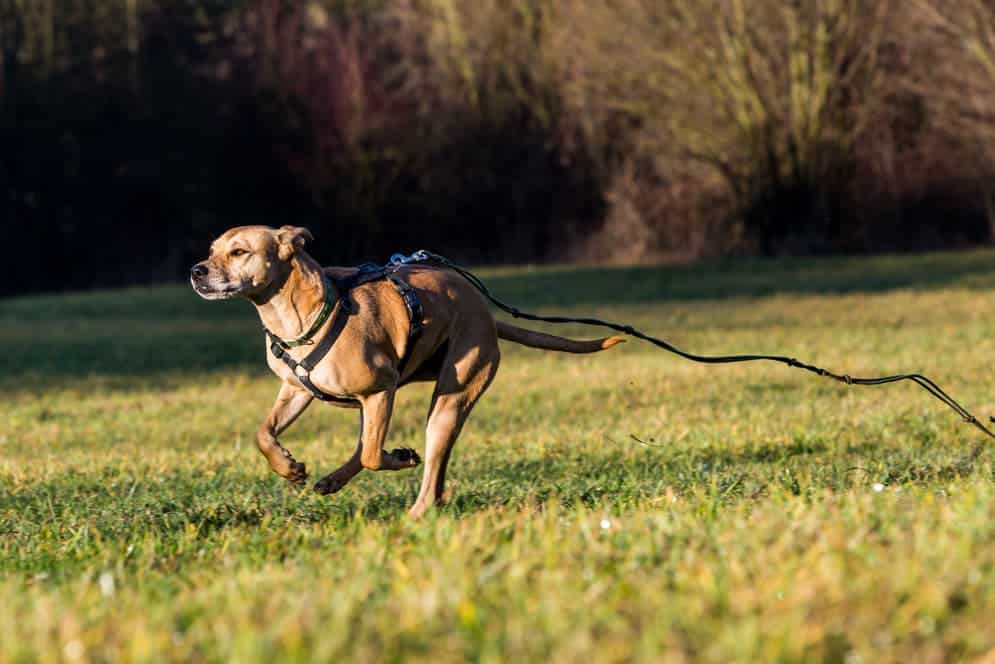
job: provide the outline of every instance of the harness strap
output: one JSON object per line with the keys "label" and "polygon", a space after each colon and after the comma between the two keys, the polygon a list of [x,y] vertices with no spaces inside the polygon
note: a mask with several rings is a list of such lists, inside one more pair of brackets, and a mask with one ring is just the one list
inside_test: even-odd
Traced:
{"label": "harness strap", "polygon": [[423,327],[424,311],[421,303],[415,291],[410,285],[391,274],[387,278],[393,284],[400,294],[408,312],[410,324],[408,338],[404,357],[401,358],[398,369],[399,374],[403,374],[411,355],[410,351],[422,332]]}
{"label": "harness strap", "polygon": [[311,352],[299,361],[294,360],[285,348],[281,347],[280,340],[267,330],[267,334],[271,340],[270,352],[287,366],[315,398],[324,401],[352,404],[356,403],[355,399],[340,397],[326,393],[315,386],[310,377],[310,373],[332,347],[344,328],[352,311],[348,301],[348,293],[339,289],[339,300],[334,310],[329,328],[326,333]]}

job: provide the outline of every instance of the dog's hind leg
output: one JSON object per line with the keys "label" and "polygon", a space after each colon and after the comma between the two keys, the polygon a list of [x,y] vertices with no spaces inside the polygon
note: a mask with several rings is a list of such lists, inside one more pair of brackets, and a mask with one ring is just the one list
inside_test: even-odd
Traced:
{"label": "dog's hind leg", "polygon": [[467,348],[452,347],[447,357],[435,388],[430,408],[426,431],[425,465],[419,496],[408,514],[413,518],[419,518],[443,497],[446,471],[452,449],[465,421],[477,401],[490,384],[497,372],[500,357],[496,337]]}
{"label": "dog's hind leg", "polygon": [[362,409],[360,412],[360,430],[359,441],[353,455],[340,467],[320,480],[314,485],[314,490],[321,495],[326,495],[335,493],[342,489],[353,477],[363,470],[363,466],[361,462],[361,455],[363,448],[363,434],[364,422]]}
{"label": "dog's hind leg", "polygon": [[301,483],[308,479],[305,464],[296,461],[291,453],[279,443],[277,437],[290,426],[307,407],[313,399],[312,395],[306,391],[287,383],[283,383],[271,412],[257,432],[257,445],[260,451],[267,459],[273,471],[292,482]]}

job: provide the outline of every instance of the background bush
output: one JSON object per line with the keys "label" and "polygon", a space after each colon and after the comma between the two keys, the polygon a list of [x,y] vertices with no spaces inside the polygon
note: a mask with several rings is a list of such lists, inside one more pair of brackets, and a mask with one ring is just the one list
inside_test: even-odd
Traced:
{"label": "background bush", "polygon": [[623,260],[739,253],[777,254],[916,250],[991,242],[995,88],[995,6],[988,0],[619,0],[611,3],[559,0],[0,0],[0,233],[9,248],[1,293],[179,279],[220,229],[239,223],[304,224],[316,231],[315,253],[325,261],[357,262],[424,245],[467,261]]}

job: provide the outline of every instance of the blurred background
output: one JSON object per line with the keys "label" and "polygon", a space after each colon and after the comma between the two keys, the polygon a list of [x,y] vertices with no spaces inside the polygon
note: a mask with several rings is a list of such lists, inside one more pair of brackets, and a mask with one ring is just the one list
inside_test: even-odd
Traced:
{"label": "blurred background", "polygon": [[325,263],[356,263],[425,247],[467,262],[690,260],[731,254],[784,255],[910,251],[985,245],[992,243],[995,163],[995,3],[990,0],[24,0],[0,0],[0,235],[5,249],[0,295],[181,280],[218,232],[236,224],[305,225],[316,235],[311,251]]}

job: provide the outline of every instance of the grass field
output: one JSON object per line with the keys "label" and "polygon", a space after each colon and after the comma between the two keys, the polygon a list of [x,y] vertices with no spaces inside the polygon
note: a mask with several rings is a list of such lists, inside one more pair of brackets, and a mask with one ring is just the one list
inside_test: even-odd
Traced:
{"label": "grass field", "polygon": [[[780,365],[699,366],[636,342],[591,357],[562,356],[505,345],[502,370],[459,441],[450,471],[451,503],[419,523],[406,520],[421,472],[362,474],[341,493],[326,499],[278,479],[255,449],[253,434],[279,387],[265,369],[262,338],[250,304],[203,302],[184,286],[0,301],[0,400],[0,661],[443,661],[528,662],[705,661],[992,662],[995,654],[995,445],[912,385],[851,389]],[[768,262],[748,260],[689,267],[485,271],[496,294],[527,309],[590,314],[628,322],[696,352],[780,352],[855,375],[922,370],[980,415],[995,414],[995,252],[912,257]],[[316,404],[282,439],[317,479],[343,461],[355,447],[356,413]],[[420,448],[429,387],[402,390],[388,445]],[[570,327],[556,331],[591,336],[592,331]]]}

